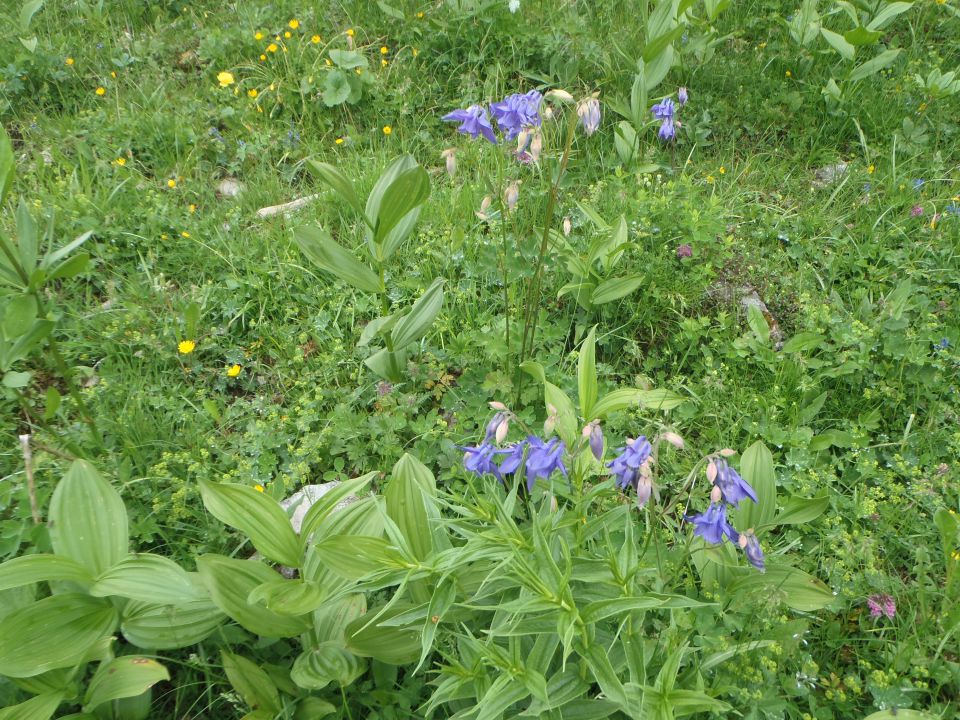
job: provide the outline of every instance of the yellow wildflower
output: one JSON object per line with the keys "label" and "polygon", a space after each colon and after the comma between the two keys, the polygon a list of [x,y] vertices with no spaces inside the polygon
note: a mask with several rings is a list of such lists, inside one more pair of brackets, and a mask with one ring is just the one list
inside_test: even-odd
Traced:
{"label": "yellow wildflower", "polygon": [[253,487],[257,492],[264,493],[265,489],[263,485],[261,484],[257,484]]}
{"label": "yellow wildflower", "polygon": [[425,15],[425,13],[421,11],[416,13],[416,17],[419,19],[422,19]]}
{"label": "yellow wildflower", "polygon": [[311,42],[314,44],[319,44],[321,41],[321,37],[318,35],[313,35],[311,38]]}
{"label": "yellow wildflower", "polygon": [[267,59],[265,54],[261,54],[259,57],[260,61],[264,61]]}
{"label": "yellow wildflower", "polygon": [[97,96],[104,96],[106,92],[106,89],[102,86],[100,86],[96,88],[95,93]]}
{"label": "yellow wildflower", "polygon": [[75,60],[71,57],[67,57],[65,60],[65,65],[70,66],[74,65]]}
{"label": "yellow wildflower", "polygon": [[278,47],[275,43],[271,43],[266,47],[267,51],[271,53],[275,53],[278,49]]}
{"label": "yellow wildflower", "polygon": [[382,59],[381,62],[381,66],[384,67],[388,66],[389,63],[388,62],[386,59]]}
{"label": "yellow wildflower", "polygon": [[218,73],[217,79],[221,87],[227,87],[233,84],[235,81],[233,74],[226,71]]}
{"label": "yellow wildflower", "polygon": [[707,175],[706,178],[706,182],[710,184],[712,184],[716,181],[713,175]]}
{"label": "yellow wildflower", "polygon": [[226,369],[226,375],[231,378],[236,378],[240,374],[242,369],[240,364],[234,364]]}
{"label": "yellow wildflower", "polygon": [[191,203],[188,207],[189,212],[192,214],[196,212],[197,208],[196,204]]}
{"label": "yellow wildflower", "polygon": [[110,77],[115,79],[117,76],[115,71],[111,71],[110,75],[112,76]]}
{"label": "yellow wildflower", "polygon": [[874,164],[870,164],[867,169],[868,174],[873,174],[875,171],[875,166]]}
{"label": "yellow wildflower", "polygon": [[392,127],[388,125],[387,125],[382,128],[383,134],[388,135],[388,136],[392,134]]}
{"label": "yellow wildflower", "polygon": [[248,97],[252,98],[256,98],[258,95],[258,90],[254,88],[250,88],[247,92]]}
{"label": "yellow wildflower", "polygon": [[188,239],[192,236],[191,235],[188,231],[183,231],[182,233],[181,231],[181,236]]}
{"label": "yellow wildflower", "polygon": [[416,48],[412,48],[412,55],[415,59],[419,54],[419,50]]}
{"label": "yellow wildflower", "polygon": [[328,66],[332,66],[332,61],[328,58],[325,59],[325,64]]}
{"label": "yellow wildflower", "polygon": [[380,54],[384,55],[388,54],[389,50],[387,46],[382,46],[380,49]]}
{"label": "yellow wildflower", "polygon": [[355,32],[353,28],[347,28],[346,33],[349,37],[353,37],[355,36]]}
{"label": "yellow wildflower", "polygon": [[264,36],[262,32],[258,31],[259,32],[256,32],[254,36],[255,40],[259,41],[263,39]]}
{"label": "yellow wildflower", "polygon": [[340,137],[339,137],[335,139],[335,144],[340,145],[342,145],[344,142],[344,138]]}
{"label": "yellow wildflower", "polygon": [[787,78],[791,78],[792,76],[792,72],[789,70],[788,69],[785,73],[785,75]]}
{"label": "yellow wildflower", "polygon": [[290,31],[286,31],[284,32],[284,36],[286,39],[290,39],[292,36],[291,32]]}
{"label": "yellow wildflower", "polygon": [[188,355],[194,351],[196,347],[196,343],[192,340],[184,340],[179,342],[177,348],[179,353],[184,355]]}
{"label": "yellow wildflower", "polygon": [[167,180],[167,187],[172,189],[176,187],[177,183],[175,179],[172,178]]}
{"label": "yellow wildflower", "polygon": [[168,235],[164,233],[160,235],[160,239],[162,240],[166,240],[168,239]]}
{"label": "yellow wildflower", "polygon": [[122,157],[120,157],[116,159],[115,163],[119,166],[123,167],[126,163],[126,158]]}
{"label": "yellow wildflower", "polygon": [[723,175],[724,173],[725,175],[726,170],[724,166],[720,166],[719,169],[719,174]]}
{"label": "yellow wildflower", "polygon": [[299,24],[300,26],[299,20],[295,19],[291,19],[288,24],[288,26],[291,30],[295,30],[299,28]]}

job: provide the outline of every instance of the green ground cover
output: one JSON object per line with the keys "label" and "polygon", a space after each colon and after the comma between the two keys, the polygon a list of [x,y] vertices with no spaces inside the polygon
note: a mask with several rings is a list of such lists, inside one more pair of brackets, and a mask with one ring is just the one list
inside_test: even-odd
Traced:
{"label": "green ground cover", "polygon": [[[10,142],[0,168],[16,166],[0,215],[0,373],[0,670],[0,718],[268,718],[545,717],[955,718],[960,711],[960,353],[960,44],[960,8],[953,0],[906,2],[555,2],[466,0],[314,3],[77,1],[8,3],[0,49],[0,118]],[[535,483],[467,471],[463,448],[480,445],[498,406],[507,448],[531,431],[566,442],[565,469]],[[721,448],[760,496],[730,514],[739,532],[754,528],[767,562],[762,575],[732,543],[706,544],[683,517],[704,511]],[[443,115],[533,89],[546,94],[526,156],[460,133]],[[304,485],[363,478],[347,487],[365,499],[294,534],[275,505]],[[656,445],[651,500],[642,503],[643,472],[622,492],[604,465],[640,434]],[[385,168],[404,155],[409,170],[377,212],[363,206]],[[373,270],[370,288],[329,256],[332,241]],[[673,139],[661,140],[651,105],[677,101]],[[420,211],[395,253],[383,253],[390,226]],[[576,111],[595,94],[600,128],[587,135]],[[602,463],[592,459],[587,437],[596,418],[606,440]],[[189,607],[197,619],[189,632],[169,618]],[[303,206],[265,217],[258,211],[302,198]],[[106,571],[138,561],[136,581]],[[85,242],[55,258],[48,251],[85,235]],[[146,634],[168,620],[176,640]],[[359,203],[331,185],[350,181]]]}

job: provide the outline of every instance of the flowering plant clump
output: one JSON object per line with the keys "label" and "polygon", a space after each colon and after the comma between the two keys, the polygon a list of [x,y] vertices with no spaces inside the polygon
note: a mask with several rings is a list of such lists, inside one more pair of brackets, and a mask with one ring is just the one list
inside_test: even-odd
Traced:
{"label": "flowering plant clump", "polygon": [[656,120],[662,122],[658,131],[658,137],[664,141],[674,140],[676,136],[676,129],[681,126],[680,119],[680,112],[689,100],[689,93],[686,87],[679,87],[678,92],[678,103],[669,97],[665,98],[651,107],[651,112]]}

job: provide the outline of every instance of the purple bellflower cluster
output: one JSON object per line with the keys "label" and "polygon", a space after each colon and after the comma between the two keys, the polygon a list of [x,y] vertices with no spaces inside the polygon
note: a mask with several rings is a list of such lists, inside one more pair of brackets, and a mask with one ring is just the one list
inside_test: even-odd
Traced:
{"label": "purple bellflower cluster", "polygon": [[617,451],[618,455],[607,465],[615,479],[616,486],[624,491],[631,487],[635,489],[637,496],[637,506],[642,507],[648,501],[653,489],[650,467],[652,447],[644,435],[634,440],[628,439],[626,445]]}
{"label": "purple bellflower cluster", "polygon": [[468,134],[475,138],[481,135],[494,145],[498,142],[488,114],[492,115],[507,142],[513,140],[526,128],[541,127],[542,121],[539,110],[543,95],[534,89],[526,93],[518,93],[509,95],[499,102],[491,104],[489,110],[482,105],[472,105],[466,109],[456,110],[444,116],[442,120],[461,123],[457,129],[461,134]]}
{"label": "purple bellflower cluster", "polygon": [[678,91],[679,106],[669,97],[651,107],[651,112],[656,120],[661,122],[658,135],[662,141],[672,141],[676,136],[676,128],[680,127],[679,112],[687,104],[689,97],[689,93],[686,87],[680,87]]}
{"label": "purple bellflower cluster", "polygon": [[748,561],[762,573],[765,569],[764,556],[758,540],[752,529],[739,533],[727,519],[727,507],[737,508],[742,500],[747,499],[757,503],[758,499],[754,490],[721,456],[711,460],[707,467],[707,477],[713,484],[710,505],[704,513],[685,518],[694,525],[694,534],[700,536],[708,543],[719,544],[726,538],[743,549]]}

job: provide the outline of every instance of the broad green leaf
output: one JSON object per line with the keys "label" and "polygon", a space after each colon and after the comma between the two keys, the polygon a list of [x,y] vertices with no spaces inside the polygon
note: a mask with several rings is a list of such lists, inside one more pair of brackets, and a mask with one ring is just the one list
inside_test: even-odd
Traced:
{"label": "broad green leaf", "polygon": [[267,558],[290,567],[300,567],[302,558],[300,542],[287,515],[277,502],[267,495],[247,486],[229,483],[212,483],[201,479],[200,487],[204,505],[213,515],[226,524],[239,530],[248,536],[255,547]]}
{"label": "broad green leaf", "polygon": [[347,73],[345,71],[337,69],[332,69],[326,73],[323,86],[322,96],[324,104],[328,107],[332,107],[346,103],[351,94],[351,87]]}
{"label": "broad green leaf", "polygon": [[332,641],[343,646],[345,640],[345,629],[351,622],[364,615],[368,609],[365,596],[359,593],[342,596],[336,600],[326,603],[312,615],[314,626],[310,632],[313,644]]}
{"label": "broad green leaf", "polygon": [[69,258],[50,270],[48,280],[68,279],[74,277],[87,269],[89,265],[89,254],[82,252]]}
{"label": "broad green leaf", "polygon": [[12,677],[31,677],[53,669],[71,667],[83,661],[89,651],[113,632],[117,622],[117,613],[108,602],[76,593],[63,593],[51,596],[8,614],[0,622],[0,674]]}
{"label": "broad green leaf", "polygon": [[365,326],[357,343],[357,347],[364,347],[368,346],[371,340],[378,336],[386,336],[389,331],[395,326],[402,316],[400,313],[394,313],[383,317],[379,317],[372,320]]}
{"label": "broad green leaf", "polygon": [[128,522],[126,510],[119,494],[105,478],[87,461],[76,460],[54,490],[50,508],[50,537],[54,554],[75,560],[97,576],[115,565],[128,554]]}
{"label": "broad green leaf", "polygon": [[716,604],[696,600],[682,595],[670,595],[652,593],[634,597],[624,597],[598,601],[587,604],[581,611],[581,617],[584,623],[594,623],[612,616],[621,616],[631,611],[653,609],[664,609],[698,607],[703,607]]}
{"label": "broad green leaf", "polygon": [[799,524],[810,522],[818,517],[826,511],[830,504],[829,496],[825,494],[814,498],[806,498],[792,497],[787,500],[782,510],[773,521],[772,525]]}
{"label": "broad green leaf", "polygon": [[620,389],[609,393],[597,401],[588,420],[602,419],[611,413],[638,406],[653,410],[670,410],[685,402],[686,398],[668,390],[656,389],[651,390],[629,389]]}
{"label": "broad green leaf", "polygon": [[415,558],[419,560],[426,560],[433,552],[431,523],[426,504],[436,502],[436,483],[433,473],[415,457],[405,453],[394,466],[384,494],[387,514],[396,524],[406,540]]}
{"label": "broad green leaf", "polygon": [[11,371],[4,374],[2,381],[3,387],[14,389],[20,389],[28,386],[32,375],[30,372],[17,372]]}
{"label": "broad green leaf", "polygon": [[[425,202],[430,192],[429,176],[423,167],[416,165],[398,174],[385,189],[379,205],[377,214],[369,216],[374,228],[374,239],[377,244],[382,244],[388,235],[406,215]],[[384,259],[390,255],[385,254]]]}
{"label": "broad green leaf", "polygon": [[491,683],[477,704],[479,710],[475,720],[499,720],[504,717],[504,713],[513,705],[530,695],[529,691],[521,680],[508,673],[503,673]]}
{"label": "broad green leaf", "polygon": [[250,632],[267,637],[291,637],[299,634],[309,627],[309,616],[292,617],[276,613],[258,605],[252,605],[248,601],[251,592],[262,584],[276,580],[278,574],[262,563],[250,560],[239,560],[212,554],[200,556],[197,561],[199,571],[209,589],[214,603],[225,613]]}
{"label": "broad green leaf", "polygon": [[317,266],[336,275],[349,284],[361,290],[376,293],[381,293],[379,277],[367,266],[359,262],[353,254],[335,242],[327,231],[315,226],[302,226],[294,229],[294,239],[306,256]]}
{"label": "broad green leaf", "polygon": [[359,213],[363,219],[367,219],[363,212],[363,207],[352,180],[345,175],[332,165],[311,160],[310,165],[315,173],[326,183],[331,187]]}
{"label": "broad green leaf", "polygon": [[848,79],[852,82],[857,82],[866,78],[884,69],[889,66],[896,60],[902,49],[890,49],[885,51],[856,67],[851,73]]}
{"label": "broad green leaf", "polygon": [[284,615],[297,616],[311,612],[319,608],[326,602],[327,594],[317,583],[300,580],[289,580],[281,577],[276,580],[260,585],[251,592],[248,601],[253,604],[262,604],[270,610]]}
{"label": "broad green leaf", "polygon": [[28,276],[33,274],[37,264],[38,244],[38,232],[37,225],[25,201],[21,199],[15,214],[20,261]]}
{"label": "broad green leaf", "polygon": [[835,601],[835,595],[828,586],[816,578],[794,568],[782,566],[772,566],[768,563],[766,573],[752,572],[733,581],[727,588],[731,595],[740,595],[759,591],[767,598],[774,597],[780,599],[786,606],[799,611],[810,612],[822,609]]}
{"label": "broad green leaf", "polygon": [[824,337],[818,333],[808,332],[801,332],[794,336],[783,345],[782,352],[788,354],[804,352],[816,349],[823,343]]}
{"label": "broad green leaf", "polygon": [[853,436],[848,432],[837,429],[830,429],[811,438],[808,447],[811,451],[816,452],[828,449],[833,446],[840,447],[851,447],[854,441]]}
{"label": "broad green leaf", "polygon": [[204,599],[177,606],[161,605],[152,603],[130,602],[124,607],[121,630],[126,640],[140,648],[152,650],[165,650],[191,646],[203,640],[225,621],[226,617],[210,599]]}
{"label": "broad green leaf", "polygon": [[7,300],[3,322],[3,332],[7,339],[15,339],[27,333],[33,325],[37,315],[37,307],[35,299],[32,294],[23,293],[14,295]]}
{"label": "broad green leaf", "polygon": [[383,538],[352,535],[336,535],[317,542],[314,546],[314,551],[325,566],[347,579],[355,580],[380,571],[406,567],[408,562],[399,550]]}
{"label": "broad green leaf", "polygon": [[444,280],[438,277],[418,300],[413,305],[408,313],[399,320],[391,333],[395,349],[401,349],[423,336],[433,323],[442,306],[444,297],[443,288]]}
{"label": "broad green leaf", "polygon": [[722,713],[731,710],[731,706],[725,702],[714,698],[700,691],[689,689],[673,689],[665,696],[674,716],[681,717],[695,713],[718,712]]}
{"label": "broad green leaf", "polygon": [[885,710],[873,713],[862,720],[941,720],[941,716],[931,714],[926,712],[910,709],[905,709],[898,708],[890,710]]}
{"label": "broad green leaf", "polygon": [[622,710],[626,710],[628,705],[624,687],[610,661],[607,650],[594,641],[587,649],[583,657],[605,697],[615,703]]}
{"label": "broad green leaf", "polygon": [[600,231],[605,232],[610,230],[610,226],[592,206],[585,202],[575,201],[578,207],[583,213]]}
{"label": "broad green leaf", "polygon": [[670,44],[677,39],[681,37],[686,30],[686,26],[678,26],[649,42],[644,47],[642,53],[642,58],[646,64],[654,63]]}
{"label": "broad green leaf", "polygon": [[305,540],[309,538],[320,524],[338,504],[349,497],[357,495],[367,489],[377,473],[371,472],[362,476],[342,482],[326,493],[310,507],[305,516],[301,528],[301,535]]}
{"label": "broad green leaf", "polygon": [[[386,168],[369,194],[365,208],[365,213],[372,227],[375,227],[381,212],[381,208],[387,201],[385,197],[388,190],[397,178],[420,167],[412,155],[404,155],[397,158]],[[420,204],[402,215],[386,235],[372,231],[367,232],[367,240],[371,253],[381,262],[389,258],[412,231],[419,217]],[[387,212],[386,206],[383,211]]]}
{"label": "broad green leaf", "polygon": [[769,524],[773,519],[776,508],[776,480],[772,453],[759,439],[743,453],[740,463],[740,474],[755,491],[758,498],[757,505],[748,499],[743,500],[734,514],[734,526],[743,530]]}
{"label": "broad green leaf", "polygon": [[34,15],[44,6],[44,0],[26,0],[21,7],[18,19],[20,32],[25,34],[28,30]]}
{"label": "broad green leaf", "polygon": [[0,125],[0,206],[4,202],[13,184],[15,172],[15,162],[11,142],[4,126]]}
{"label": "broad green leaf", "polygon": [[44,260],[44,266],[51,267],[57,263],[83,244],[92,237],[93,231],[87,231],[65,245],[49,253]]}
{"label": "broad green leaf", "polygon": [[824,38],[841,56],[845,60],[849,62],[854,62],[856,47],[847,40],[842,35],[821,27],[821,33]]}
{"label": "broad green leaf", "polygon": [[593,292],[591,298],[591,302],[597,305],[613,301],[624,297],[633,292],[642,285],[645,277],[638,275],[624,277],[616,278],[612,278],[599,283]]}
{"label": "broad green leaf", "polygon": [[872,44],[876,42],[882,37],[883,33],[879,31],[871,31],[861,26],[855,28],[844,33],[843,37],[849,43],[854,46],[864,46]]}
{"label": "broad green leaf", "polygon": [[867,29],[871,31],[877,31],[881,30],[893,20],[897,16],[913,8],[913,2],[889,2],[884,5],[880,11],[867,25]]}
{"label": "broad green leaf", "polygon": [[596,328],[594,325],[590,330],[587,336],[581,345],[578,362],[578,389],[580,412],[583,417],[590,417],[598,394],[595,354],[595,334]]}
{"label": "broad green leaf", "polygon": [[89,586],[93,581],[91,573],[83,566],[69,558],[48,554],[35,554],[15,558],[0,565],[0,591],[44,581],[58,581],[73,582],[85,587]]}
{"label": "broad green leaf", "polygon": [[250,660],[240,655],[221,650],[221,658],[226,675],[232,686],[251,709],[256,710],[266,710],[273,716],[280,712],[282,706],[278,689],[266,671]]}
{"label": "broad green leaf", "polygon": [[155,660],[136,656],[123,656],[101,664],[87,687],[83,703],[83,712],[91,712],[105,703],[124,698],[132,698],[141,695],[158,682],[171,679],[167,669]]}
{"label": "broad green leaf", "polygon": [[149,603],[168,605],[179,605],[205,598],[205,593],[192,582],[189,574],[173,561],[168,558],[152,554],[132,554],[99,576],[88,592],[95,597],[118,596]]}
{"label": "broad green leaf", "polygon": [[382,608],[371,609],[367,614],[355,620],[348,625],[345,632],[347,643],[347,649],[362,657],[371,657],[389,664],[403,664],[416,662],[421,652],[421,645],[419,637],[419,625],[411,627],[397,627],[384,625],[393,618],[410,610],[410,606],[401,602],[381,614]]}
{"label": "broad green leaf", "polygon": [[393,382],[399,382],[405,379],[406,365],[409,352],[405,347],[391,352],[384,348],[364,360],[364,364],[379,376]]}
{"label": "broad green leaf", "polygon": [[27,356],[29,352],[51,332],[55,324],[52,320],[37,320],[26,334],[17,339],[15,343],[0,356],[0,369],[7,370],[12,363]]}
{"label": "broad green leaf", "polygon": [[307,690],[319,690],[334,682],[341,686],[348,686],[365,672],[367,663],[336,642],[324,642],[313,648],[305,650],[294,662],[290,678],[300,687]]}
{"label": "broad green leaf", "polygon": [[335,713],[337,708],[329,702],[313,696],[308,696],[299,699],[294,715],[293,720],[319,720],[327,715]]}
{"label": "broad green leaf", "polygon": [[749,326],[760,343],[765,345],[769,343],[770,337],[770,326],[762,311],[755,305],[749,305],[747,311],[747,318]]}
{"label": "broad green leaf", "polygon": [[19,704],[0,709],[0,720],[49,720],[63,699],[63,692],[56,692],[39,695]]}
{"label": "broad green leaf", "polygon": [[362,53],[352,50],[333,49],[329,52],[330,58],[334,64],[341,68],[349,70],[367,67],[368,62]]}

